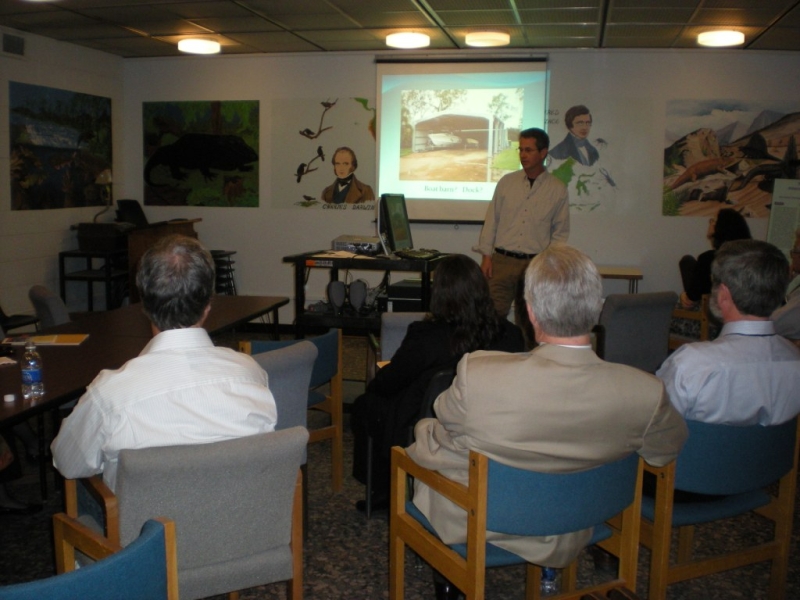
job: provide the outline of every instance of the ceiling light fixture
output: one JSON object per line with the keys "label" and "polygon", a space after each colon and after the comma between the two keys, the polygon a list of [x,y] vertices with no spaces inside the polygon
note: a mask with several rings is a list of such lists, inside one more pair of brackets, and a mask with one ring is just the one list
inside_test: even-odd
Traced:
{"label": "ceiling light fixture", "polygon": [[219,53],[221,47],[219,42],[215,40],[207,38],[186,38],[178,41],[178,49],[182,52],[196,54],[215,54]]}
{"label": "ceiling light fixture", "polygon": [[703,32],[698,35],[697,41],[699,45],[713,47],[724,47],[740,45],[744,43],[745,37],[743,32],[732,30],[716,30]]}
{"label": "ceiling light fixture", "polygon": [[389,47],[408,49],[426,47],[430,45],[430,38],[427,34],[415,32],[398,32],[387,35],[386,39],[386,43]]}
{"label": "ceiling light fixture", "polygon": [[495,47],[508,45],[510,42],[510,36],[508,33],[499,31],[478,31],[467,33],[465,37],[466,45],[474,47]]}

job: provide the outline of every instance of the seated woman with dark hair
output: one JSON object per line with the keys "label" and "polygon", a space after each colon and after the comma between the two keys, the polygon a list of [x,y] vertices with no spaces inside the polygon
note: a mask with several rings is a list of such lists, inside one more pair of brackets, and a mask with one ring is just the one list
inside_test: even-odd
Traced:
{"label": "seated woman with dark hair", "polygon": [[[441,259],[434,273],[429,314],[425,319],[411,324],[402,343],[389,364],[380,369],[363,394],[355,400],[351,416],[351,425],[354,437],[354,456],[353,475],[359,482],[366,483],[367,461],[367,439],[370,434],[373,439],[373,508],[384,508],[388,501],[390,448],[394,445],[407,446],[409,428],[416,422],[427,386],[435,373],[443,369],[454,368],[465,353],[486,349],[514,352],[522,351],[524,347],[521,331],[512,323],[498,316],[490,296],[487,282],[477,263],[465,255],[455,254]],[[365,503],[361,501],[356,506],[362,511]]]}
{"label": "seated woman with dark hair", "polygon": [[710,219],[706,236],[712,244],[712,249],[700,254],[696,259],[690,255],[686,255],[681,258],[679,265],[684,290],[680,297],[681,305],[686,308],[696,307],[704,294],[711,293],[711,266],[717,249],[725,242],[743,239],[752,239],[749,227],[744,217],[736,210],[729,208],[719,210],[716,216]]}

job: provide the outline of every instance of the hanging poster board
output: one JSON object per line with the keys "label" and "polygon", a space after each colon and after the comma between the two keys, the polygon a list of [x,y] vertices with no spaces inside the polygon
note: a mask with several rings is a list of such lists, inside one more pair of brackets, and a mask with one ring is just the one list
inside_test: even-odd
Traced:
{"label": "hanging poster board", "polygon": [[768,227],[767,240],[782,250],[788,257],[795,241],[795,233],[800,226],[800,180],[794,179],[775,179]]}

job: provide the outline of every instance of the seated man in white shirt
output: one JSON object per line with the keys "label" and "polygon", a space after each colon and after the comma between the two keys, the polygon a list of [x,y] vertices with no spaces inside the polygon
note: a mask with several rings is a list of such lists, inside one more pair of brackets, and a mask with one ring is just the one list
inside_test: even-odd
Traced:
{"label": "seated man in white shirt", "polygon": [[780,250],[767,242],[752,240],[738,240],[723,244],[716,254],[712,267],[711,312],[725,324],[716,340],[683,345],[667,359],[656,374],[664,383],[672,403],[686,419],[712,423],[739,425],[772,425],[788,421],[800,412],[800,350],[787,340],[776,333],[770,315],[782,303],[789,277],[788,261]]}
{"label": "seated man in white shirt", "polygon": [[96,377],[62,426],[51,447],[55,466],[65,478],[80,478],[102,473],[105,483],[113,490],[115,486],[118,454],[123,449],[190,444],[203,444],[273,431],[277,420],[277,409],[267,381],[267,375],[251,357],[227,348],[215,347],[202,324],[208,315],[215,283],[214,262],[210,254],[197,240],[184,236],[171,236],[161,240],[142,257],[136,280],[145,313],[150,320],[154,336],[138,356],[116,370],[104,370]]}

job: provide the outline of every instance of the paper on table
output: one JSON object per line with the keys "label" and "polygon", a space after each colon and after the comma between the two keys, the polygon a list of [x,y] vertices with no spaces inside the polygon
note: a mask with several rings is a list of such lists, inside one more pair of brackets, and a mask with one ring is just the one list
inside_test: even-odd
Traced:
{"label": "paper on table", "polygon": [[24,334],[20,335],[6,337],[2,342],[3,344],[24,345],[29,339],[38,345],[80,345],[90,334],[65,334],[43,335],[33,335]]}
{"label": "paper on table", "polygon": [[322,257],[327,258],[344,258],[367,259],[372,259],[375,257],[371,256],[362,254],[358,254],[347,251],[339,250],[329,250],[313,255],[314,258],[318,258]]}

